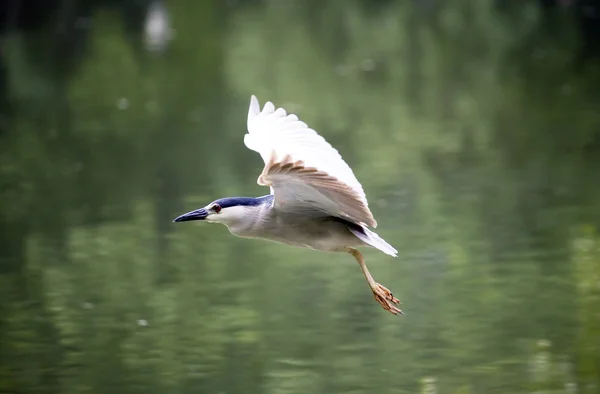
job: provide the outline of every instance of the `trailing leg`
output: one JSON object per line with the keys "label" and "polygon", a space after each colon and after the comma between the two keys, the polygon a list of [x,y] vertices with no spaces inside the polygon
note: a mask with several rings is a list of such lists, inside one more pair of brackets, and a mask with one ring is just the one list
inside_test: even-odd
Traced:
{"label": "trailing leg", "polygon": [[395,315],[403,314],[403,312],[395,306],[400,304],[399,300],[393,296],[391,292],[385,287],[374,280],[369,271],[364,261],[362,254],[356,249],[352,248],[348,248],[348,252],[355,258],[359,265],[377,302],[379,302],[384,309]]}

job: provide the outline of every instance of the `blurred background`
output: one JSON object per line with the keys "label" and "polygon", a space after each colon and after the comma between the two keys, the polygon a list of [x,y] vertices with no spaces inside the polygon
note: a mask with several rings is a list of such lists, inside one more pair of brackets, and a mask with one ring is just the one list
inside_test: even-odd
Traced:
{"label": "blurred background", "polygon": [[[8,0],[0,10],[0,393],[356,393],[600,393],[600,6],[596,1],[539,0],[370,0],[209,0],[147,1]],[[243,145],[250,94],[296,113],[338,148],[364,186],[381,235],[400,251],[397,260],[371,249],[364,252],[373,276],[400,297],[406,315],[398,318],[382,310],[374,300],[355,261],[349,255],[327,254],[230,236],[225,226],[171,223],[173,217],[224,196],[268,194],[255,183],[264,163]]]}

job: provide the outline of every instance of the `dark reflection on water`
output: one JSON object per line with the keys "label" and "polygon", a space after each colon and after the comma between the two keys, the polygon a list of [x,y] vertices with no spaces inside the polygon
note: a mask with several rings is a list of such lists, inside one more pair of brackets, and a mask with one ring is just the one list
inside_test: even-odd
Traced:
{"label": "dark reflection on water", "polygon": [[[28,12],[8,23],[2,34],[0,148],[0,393],[144,392],[275,393],[593,393],[600,387],[600,236],[599,127],[597,63],[572,48],[585,48],[586,36],[577,36],[568,2],[534,16],[520,8],[498,10],[483,2],[468,6],[420,7],[427,2],[376,2],[315,4],[193,1],[116,7],[102,2],[90,9],[70,8],[66,2],[46,19],[31,19]],[[224,226],[171,222],[175,216],[223,196],[266,194],[255,182],[263,164],[259,156],[242,145],[250,93],[295,112],[339,149],[363,184],[379,226],[377,232],[401,252],[396,260],[374,250],[364,252],[372,274],[401,298],[406,316],[395,318],[376,304],[351,256],[321,253],[232,237]]]}

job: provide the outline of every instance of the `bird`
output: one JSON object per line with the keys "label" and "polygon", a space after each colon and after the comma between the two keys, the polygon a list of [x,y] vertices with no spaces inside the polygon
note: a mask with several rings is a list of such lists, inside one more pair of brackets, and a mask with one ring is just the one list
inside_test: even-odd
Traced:
{"label": "bird", "polygon": [[404,313],[399,308],[400,302],[389,289],[374,280],[358,247],[368,247],[377,249],[390,256],[397,257],[398,251],[369,228],[376,228],[377,223],[371,211],[363,188],[348,165],[337,150],[320,135],[295,115],[275,106],[271,101],[266,102],[261,110],[257,96],[251,95],[244,143],[246,147],[260,154],[265,165],[257,180],[258,185],[270,187],[270,194],[258,197],[224,197],[213,201],[201,208],[190,211],[175,218],[173,222],[199,221],[224,224],[232,234],[239,237],[265,240],[326,252],[343,252],[351,254],[359,265],[375,300],[386,310],[397,316]]}

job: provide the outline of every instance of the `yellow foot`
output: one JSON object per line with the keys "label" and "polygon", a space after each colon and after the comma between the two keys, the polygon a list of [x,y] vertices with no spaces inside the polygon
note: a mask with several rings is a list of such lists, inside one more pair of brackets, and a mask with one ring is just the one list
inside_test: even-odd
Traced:
{"label": "yellow foot", "polygon": [[398,299],[394,297],[390,290],[377,282],[374,289],[372,289],[375,298],[377,302],[379,302],[384,309],[395,315],[403,314],[403,312],[395,306],[401,304],[401,303]]}

